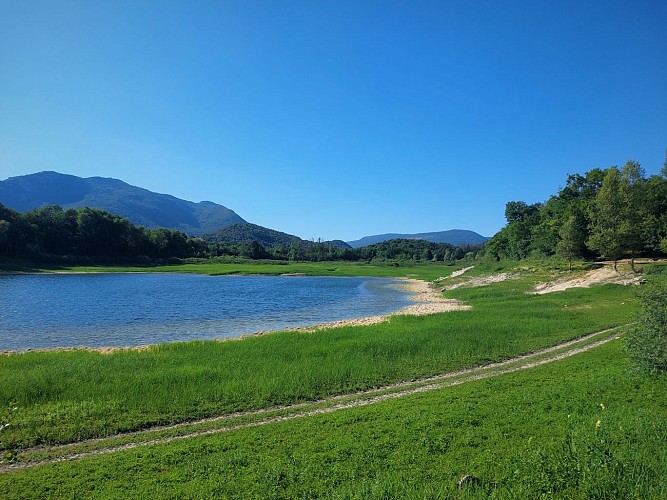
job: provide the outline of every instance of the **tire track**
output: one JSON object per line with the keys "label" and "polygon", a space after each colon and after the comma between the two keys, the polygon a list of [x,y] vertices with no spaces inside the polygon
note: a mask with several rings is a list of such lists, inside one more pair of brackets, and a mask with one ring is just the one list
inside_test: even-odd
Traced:
{"label": "tire track", "polygon": [[[172,442],[267,425],[295,419],[327,414],[347,409],[367,406],[389,400],[459,385],[515,372],[562,360],[597,347],[620,337],[621,332],[613,333],[627,324],[598,332],[528,354],[509,359],[504,361],[416,380],[398,383],[354,393],[329,397],[316,401],[229,414],[166,426],[158,426],[104,438],[96,438],[69,444],[19,450],[20,453],[63,451],[62,455],[48,459],[0,465],[0,473],[18,471],[43,465],[52,464]],[[175,430],[242,417],[260,416],[268,412],[296,410],[286,415],[260,418],[259,420],[146,440],[139,439],[128,443],[80,452],[66,452],[68,447],[91,445],[114,439],[133,436],[139,438],[155,432]],[[598,340],[592,340],[601,336],[605,336]]]}

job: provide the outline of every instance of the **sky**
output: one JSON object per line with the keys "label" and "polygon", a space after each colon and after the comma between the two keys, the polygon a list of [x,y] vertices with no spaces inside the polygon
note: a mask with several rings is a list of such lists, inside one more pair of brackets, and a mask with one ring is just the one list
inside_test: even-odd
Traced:
{"label": "sky", "polygon": [[0,3],[0,179],[48,170],[85,177],[112,177],[154,191],[193,201],[209,200],[231,208],[247,221],[309,239],[352,241],[366,235],[469,229],[490,237],[505,224],[504,209],[506,201],[542,202],[564,185],[568,175],[638,160],[649,175],[661,171],[667,146],[667,2],[659,0],[606,1],[348,0],[260,1],[10,0]]}

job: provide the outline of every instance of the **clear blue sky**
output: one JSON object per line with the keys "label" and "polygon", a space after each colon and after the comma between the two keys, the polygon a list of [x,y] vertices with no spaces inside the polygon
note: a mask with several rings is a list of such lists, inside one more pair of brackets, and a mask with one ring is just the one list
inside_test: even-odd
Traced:
{"label": "clear blue sky", "polygon": [[667,146],[667,2],[656,0],[610,1],[391,1],[337,0],[271,1],[57,1],[7,0],[0,5],[0,179],[49,169],[80,176],[114,177],[145,188],[195,201],[210,200],[227,206],[249,221],[310,239],[352,239],[383,232],[418,232],[465,228],[490,236],[504,225],[504,205],[508,200],[543,201],[565,183],[567,174],[621,164],[631,158],[640,161],[650,175],[661,170]]}

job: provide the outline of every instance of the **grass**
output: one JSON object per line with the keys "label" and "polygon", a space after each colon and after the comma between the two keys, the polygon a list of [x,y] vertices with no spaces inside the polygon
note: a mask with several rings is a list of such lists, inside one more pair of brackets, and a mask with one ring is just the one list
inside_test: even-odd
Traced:
{"label": "grass", "polygon": [[[151,272],[190,273],[216,275],[236,274],[249,275],[260,275],[301,274],[315,276],[362,276],[385,277],[411,277],[431,281],[441,276],[447,276],[454,270],[464,266],[460,264],[456,266],[450,264],[429,262],[403,262],[381,263],[351,262],[301,262],[255,261],[227,262],[205,261],[172,265],[139,266],[129,265],[97,265],[93,266],[50,264],[13,260],[0,260],[0,272]],[[513,263],[478,263],[476,267],[482,272],[490,267],[511,267]]]}
{"label": "grass", "polygon": [[[667,497],[667,423],[664,417],[667,406],[667,379],[635,376],[619,341],[614,342],[560,362],[495,378],[334,413],[74,461],[48,465],[0,475],[0,490],[6,498],[82,497],[90,498],[364,498],[634,498],[659,499]],[[479,478],[480,484],[458,492],[456,482],[463,473]]]}
{"label": "grass", "polygon": [[473,311],[418,317],[393,317],[390,323],[366,327],[342,328],[314,333],[281,333],[225,343],[206,341],[159,345],[143,351],[120,351],[108,355],[80,350],[67,352],[37,352],[0,357],[0,401],[17,401],[19,408],[3,438],[6,447],[21,448],[43,444],[65,443],[231,412],[306,401],[501,360],[629,321],[636,308],[629,289],[617,286],[604,286],[539,296],[524,293],[541,275],[531,273],[525,278],[476,289],[459,289],[448,293],[473,305]]}

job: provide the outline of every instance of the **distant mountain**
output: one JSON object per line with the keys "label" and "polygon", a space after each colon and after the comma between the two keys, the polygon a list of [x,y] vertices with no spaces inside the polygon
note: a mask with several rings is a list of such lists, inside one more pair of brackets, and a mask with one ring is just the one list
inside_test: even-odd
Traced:
{"label": "distant mountain", "polygon": [[479,235],[475,231],[454,229],[454,230],[413,234],[397,234],[393,233],[378,235],[366,236],[358,240],[346,242],[353,248],[358,248],[395,239],[417,239],[424,240],[436,243],[448,243],[457,246],[465,244],[480,244],[485,242],[490,238]]}
{"label": "distant mountain", "polygon": [[[313,245],[311,241],[303,240],[297,236],[263,227],[255,224],[245,222],[243,223],[234,223],[211,233],[200,235],[206,240],[218,243],[225,243],[238,244],[256,241],[266,248],[274,248],[280,246],[288,248],[295,241],[302,245],[306,246]],[[352,248],[346,243],[339,240],[329,241],[323,243],[339,248]]]}
{"label": "distant mountain", "polygon": [[91,207],[101,209],[128,219],[135,224],[150,228],[158,227],[178,230],[194,236],[215,231],[230,224],[246,222],[233,211],[223,206],[207,201],[196,203],[180,199],[170,195],[154,193],[145,189],[133,186],[117,179],[97,177],[85,178],[53,172],[41,172],[34,174],[12,177],[0,182],[0,202],[7,207],[23,212],[47,205],[59,205],[65,208]]}

